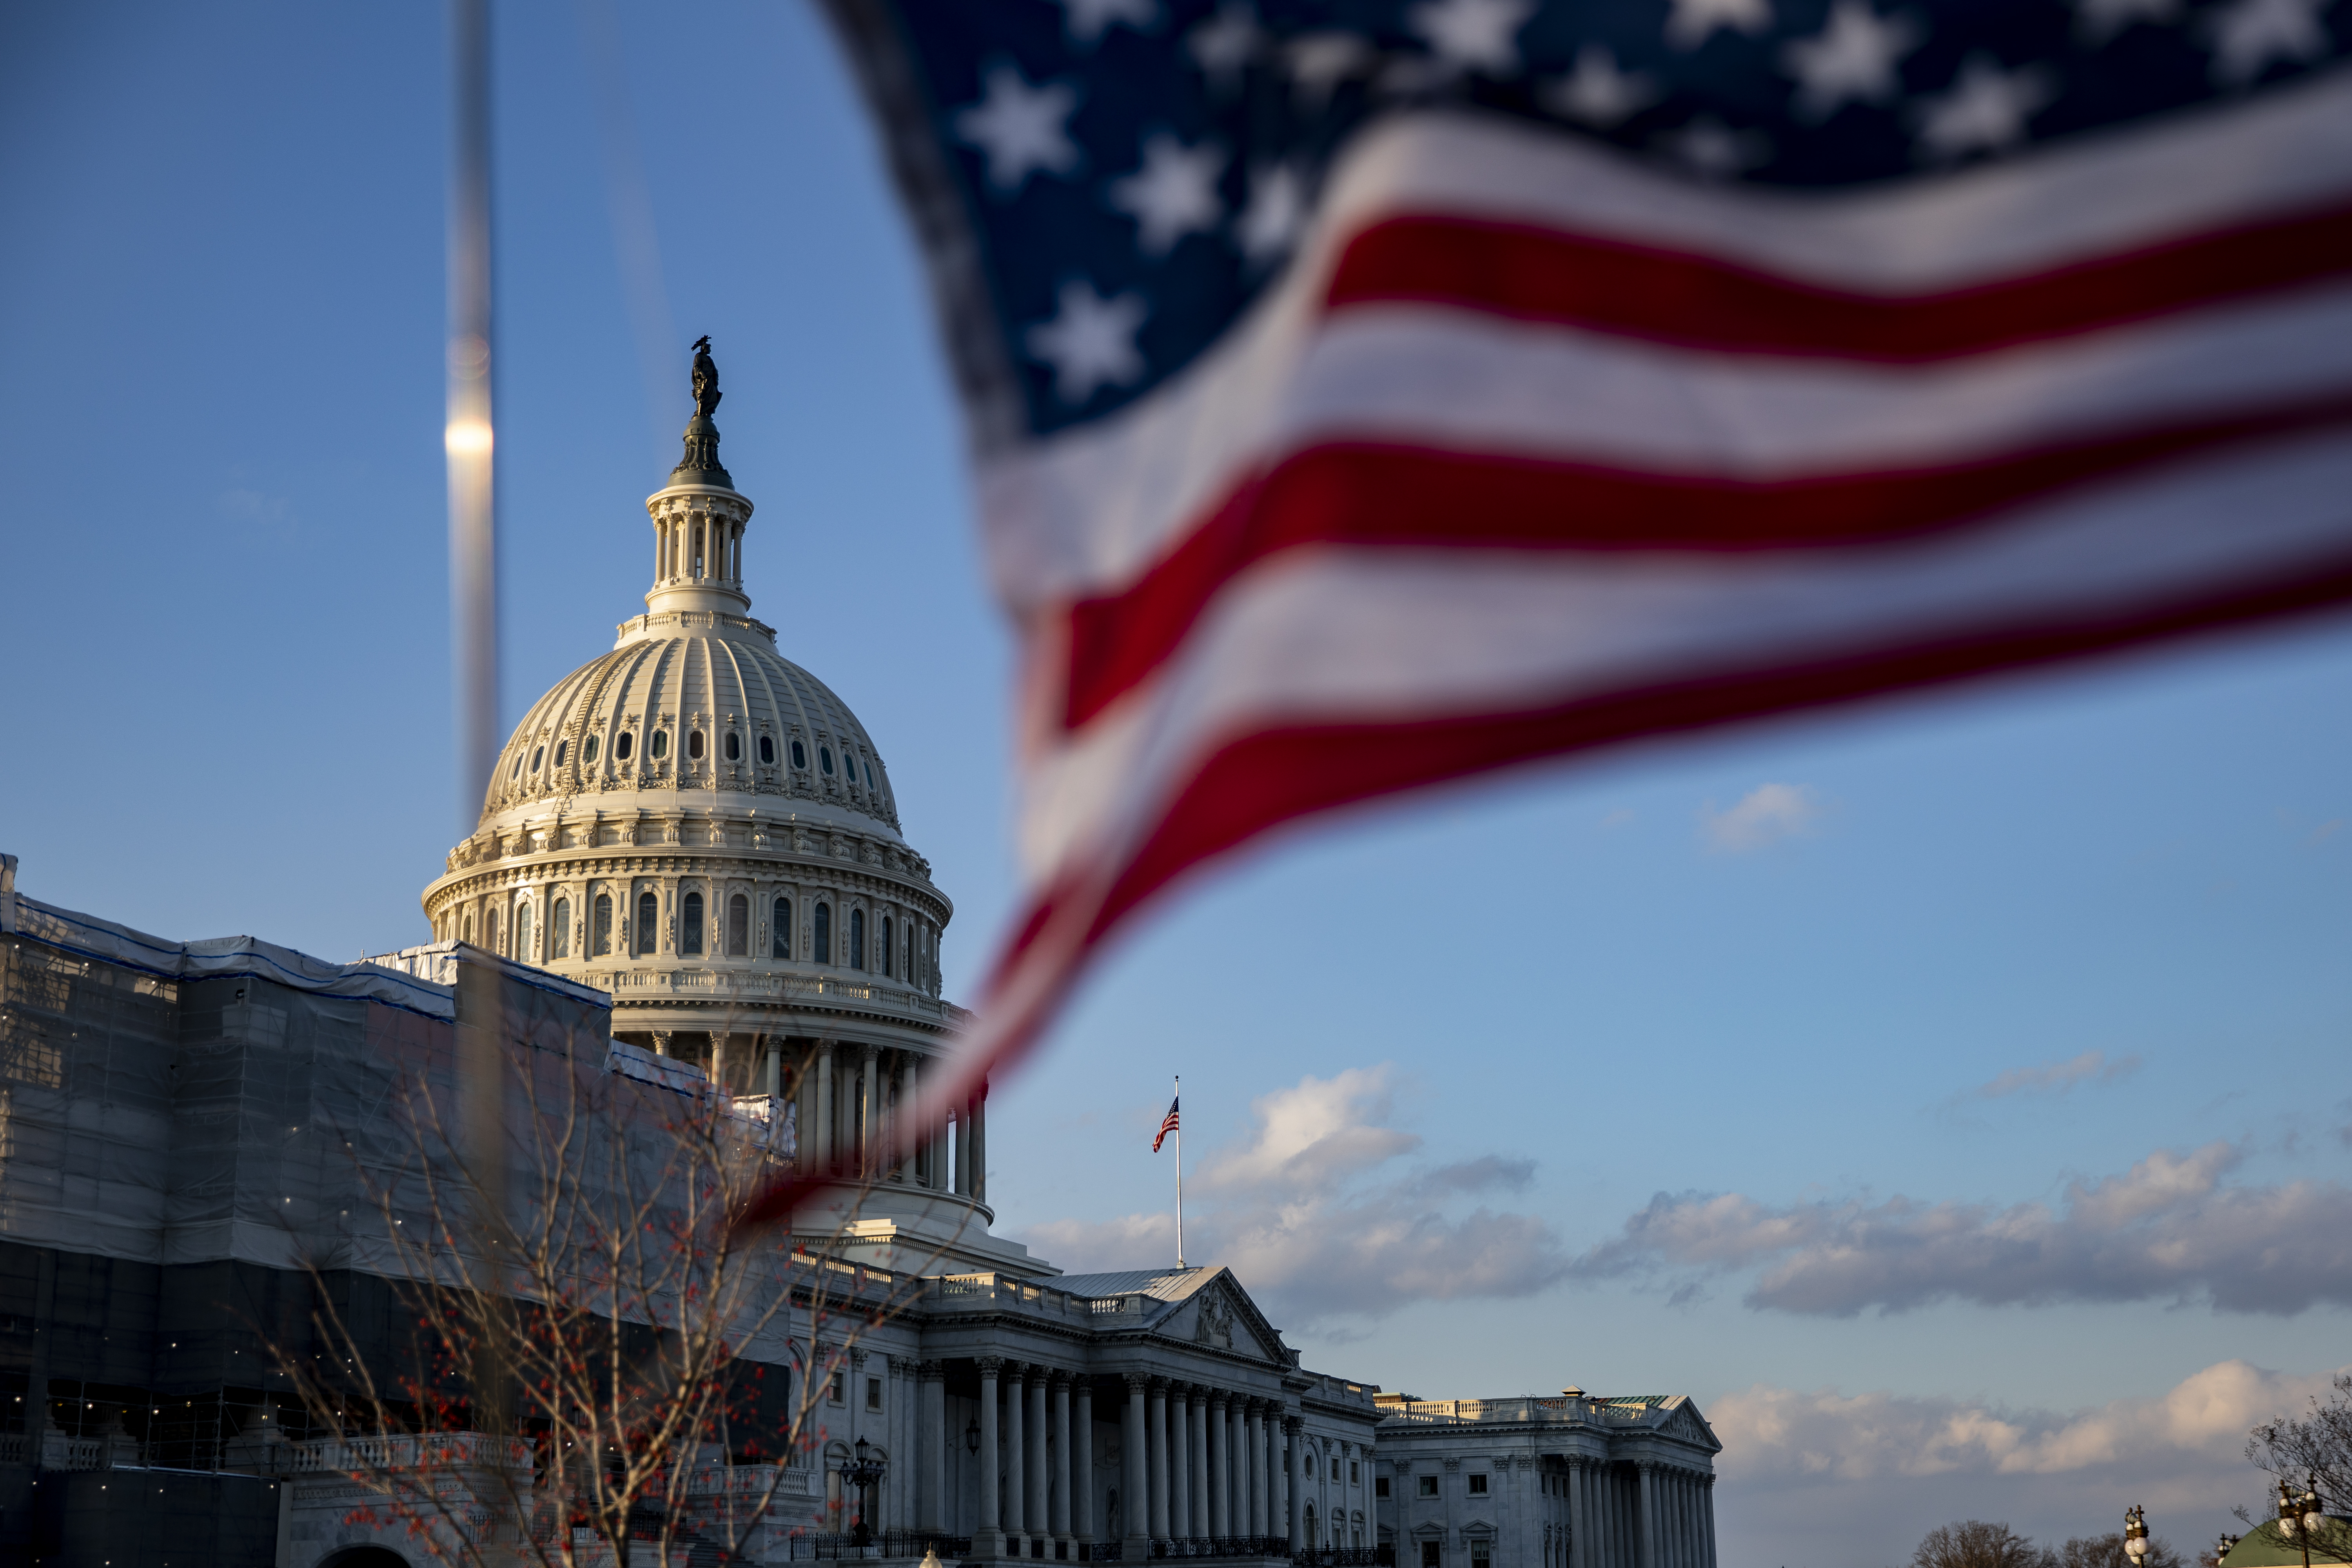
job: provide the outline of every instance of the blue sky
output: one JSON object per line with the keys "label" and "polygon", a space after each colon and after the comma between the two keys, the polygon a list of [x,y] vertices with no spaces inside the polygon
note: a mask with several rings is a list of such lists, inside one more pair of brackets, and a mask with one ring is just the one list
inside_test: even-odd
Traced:
{"label": "blue sky", "polygon": [[[2244,1431],[2352,1359],[2352,1093],[2344,1078],[2352,927],[2352,627],[2338,619],[2084,670],[1481,781],[1295,835],[1176,900],[1118,950],[1045,1051],[995,1099],[999,1224],[1074,1270],[1166,1257],[1171,1161],[1146,1152],[1174,1072],[1185,1075],[1192,1254],[1232,1258],[1318,1367],[1433,1396],[1583,1387],[1694,1394],[1729,1443],[1718,1495],[1728,1565],[1888,1563],[1948,1518],[2005,1518],[2042,1537],[2115,1528],[2130,1501],[2192,1549],[2260,1491],[2237,1453]],[[441,452],[443,98],[438,7],[13,7],[0,17],[0,573],[9,647],[0,833],[32,895],[186,938],[247,931],[339,959],[423,939],[417,895],[472,817],[453,800]],[[911,249],[831,45],[801,5],[604,8],[551,3],[499,7],[499,345],[508,715],[607,643],[646,584],[646,496],[674,461],[688,341],[709,331],[726,375],[726,460],[759,507],[747,552],[755,614],[858,710],[889,760],[908,831],[960,907],[946,949],[950,992],[967,996],[1014,891],[1007,833],[1006,638],[980,587],[956,424]],[[613,146],[644,168],[663,288],[632,304],[615,244]],[[677,350],[648,387],[636,322],[667,319]]]}

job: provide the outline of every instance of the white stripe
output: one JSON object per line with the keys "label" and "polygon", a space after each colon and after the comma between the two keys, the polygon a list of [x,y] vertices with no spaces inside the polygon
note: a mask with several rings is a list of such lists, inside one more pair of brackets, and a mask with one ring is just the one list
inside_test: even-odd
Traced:
{"label": "white stripe", "polygon": [[982,463],[978,473],[983,532],[995,591],[1014,611],[1125,585],[1237,475],[1259,464],[1282,438],[1300,363],[1319,323],[1318,307],[1339,245],[1366,220],[1404,208],[1527,217],[1742,255],[1838,281],[1948,285],[2174,233],[2305,206],[2352,188],[2352,81],[2335,77],[2246,104],[2074,143],[2007,165],[1833,196],[1700,190],[1619,154],[1498,121],[1436,114],[1402,116],[1361,138],[1335,174],[1333,189],[1286,277],[1202,360],[1129,410]]}
{"label": "white stripe", "polygon": [[1132,847],[1204,753],[1226,739],[1275,724],[1409,721],[1457,714],[1507,712],[1719,672],[1842,655],[2059,616],[2099,613],[2273,576],[2324,553],[2352,550],[2352,439],[2310,437],[2021,509],[2007,525],[1893,548],[1730,557],[1324,550],[1289,553],[1237,578],[1162,677],[1025,769],[1021,851],[1031,879]]}
{"label": "white stripe", "polygon": [[1693,353],[1596,334],[1424,307],[1352,310],[1316,337],[1266,454],[1272,461],[1315,444],[1354,440],[1591,463],[1615,468],[1762,479],[1957,461],[2222,410],[2268,405],[2352,391],[2352,283],[2318,293],[2163,319],[2158,322],[1909,370],[1837,360],[1759,359]]}

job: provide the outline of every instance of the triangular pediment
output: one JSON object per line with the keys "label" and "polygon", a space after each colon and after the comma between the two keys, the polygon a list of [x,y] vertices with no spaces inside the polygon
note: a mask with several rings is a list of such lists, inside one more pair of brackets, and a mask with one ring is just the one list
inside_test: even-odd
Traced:
{"label": "triangular pediment", "polygon": [[1289,1354],[1278,1333],[1225,1268],[1216,1267],[1193,1286],[1184,1309],[1169,1321],[1168,1336],[1215,1350],[1228,1351],[1280,1365],[1289,1364]]}

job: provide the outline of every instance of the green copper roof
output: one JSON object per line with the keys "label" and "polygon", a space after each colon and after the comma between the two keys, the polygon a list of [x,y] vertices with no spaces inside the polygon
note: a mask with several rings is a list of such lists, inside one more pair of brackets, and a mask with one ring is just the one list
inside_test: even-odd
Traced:
{"label": "green copper roof", "polygon": [[[2242,1537],[2230,1552],[2220,1559],[2220,1568],[2283,1568],[2291,1564],[2298,1568],[2305,1561],[2302,1542],[2283,1537],[2274,1521],[2269,1521]],[[2352,1521],[2330,1516],[2323,1526],[2315,1530],[2309,1562],[2314,1564],[2352,1564]]]}

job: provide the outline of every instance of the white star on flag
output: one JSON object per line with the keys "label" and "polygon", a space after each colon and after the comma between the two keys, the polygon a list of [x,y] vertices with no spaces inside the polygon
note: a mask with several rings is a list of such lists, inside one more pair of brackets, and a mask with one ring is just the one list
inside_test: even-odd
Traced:
{"label": "white star on flag", "polygon": [[1132,339],[1148,315],[1141,298],[1130,292],[1105,300],[1087,280],[1075,279],[1061,285],[1056,317],[1030,328],[1025,338],[1033,356],[1055,369],[1056,395],[1068,405],[1081,405],[1103,385],[1130,384],[1141,375],[1146,365]]}
{"label": "white star on flag", "polygon": [[1800,118],[1815,121],[1826,120],[1847,101],[1885,102],[1901,90],[1895,64],[1920,42],[1919,30],[1908,16],[1878,17],[1866,0],[1837,0],[1822,33],[1808,38],[1792,40],[1780,51],[1783,67],[1801,85],[1793,106]]}
{"label": "white star on flag", "polygon": [[2214,48],[2212,73],[2217,83],[2239,87],[2256,79],[2272,62],[2309,60],[2326,55],[2330,41],[2316,17],[2324,0],[2240,0],[2211,16],[2209,24]]}
{"label": "white star on flag", "polygon": [[1187,35],[1186,43],[1191,53],[1213,87],[1223,92],[1234,88],[1264,37],[1248,5],[1227,1],[1213,17],[1199,24]]}
{"label": "white star on flag", "polygon": [[1163,255],[1188,233],[1213,228],[1223,211],[1214,187],[1226,157],[1223,148],[1207,142],[1187,149],[1172,134],[1156,134],[1145,144],[1142,167],[1110,185],[1110,204],[1137,219],[1141,250],[1150,255]]}
{"label": "white star on flag", "polygon": [[1357,34],[1333,31],[1307,35],[1295,39],[1286,48],[1296,95],[1311,108],[1319,109],[1341,79],[1364,71],[1377,56],[1368,42]]}
{"label": "white star on flag", "polygon": [[1517,72],[1520,62],[1515,37],[1534,9],[1531,0],[1436,0],[1412,7],[1407,16],[1408,25],[1427,42],[1440,60],[1454,68],[1503,76]]}
{"label": "white star on flag", "polygon": [[1250,177],[1248,200],[1237,225],[1238,237],[1244,255],[1254,264],[1265,264],[1288,252],[1294,246],[1304,223],[1307,210],[1303,183],[1295,170],[1285,164],[1255,171]]}
{"label": "white star on flag", "polygon": [[1673,8],[1664,28],[1665,40],[1678,48],[1694,48],[1704,43],[1717,28],[1729,27],[1750,34],[1762,33],[1773,25],[1769,0],[1673,0]]}
{"label": "white star on flag", "polygon": [[1555,112],[1602,130],[1609,129],[1657,100],[1661,91],[1652,79],[1639,72],[1621,71],[1606,46],[1588,43],[1580,50],[1573,71],[1544,85],[1538,93],[1546,107]]}
{"label": "white star on flag", "polygon": [[1064,0],[1066,27],[1073,38],[1091,47],[1112,25],[1124,23],[1139,32],[1148,29],[1158,18],[1157,0]]}
{"label": "white star on flag", "polygon": [[2021,139],[2029,121],[2053,95],[2044,73],[2030,66],[2009,71],[1989,54],[1976,53],[1963,60],[1956,84],[1946,93],[1923,103],[1916,111],[1920,136],[1928,152],[1940,158],[1956,158],[1972,152],[1996,150]]}
{"label": "white star on flag", "polygon": [[1035,170],[1065,174],[1077,167],[1081,153],[1066,130],[1066,121],[1077,105],[1076,90],[1063,82],[1033,89],[1013,66],[1000,65],[989,69],[983,100],[956,115],[957,133],[985,154],[990,185],[1001,195],[1015,194]]}
{"label": "white star on flag", "polygon": [[2077,0],[2075,35],[2091,45],[2099,46],[2136,23],[2144,22],[2152,26],[2170,25],[2179,16],[2179,0]]}

